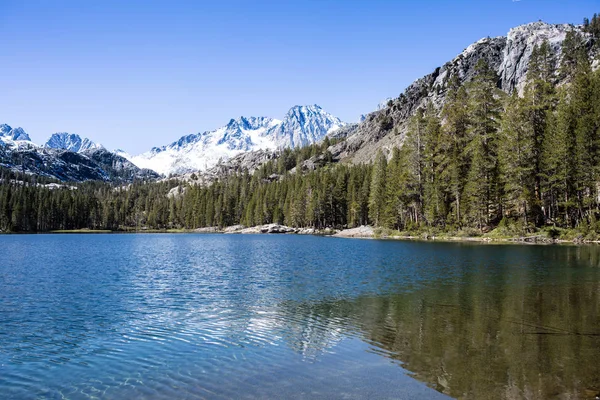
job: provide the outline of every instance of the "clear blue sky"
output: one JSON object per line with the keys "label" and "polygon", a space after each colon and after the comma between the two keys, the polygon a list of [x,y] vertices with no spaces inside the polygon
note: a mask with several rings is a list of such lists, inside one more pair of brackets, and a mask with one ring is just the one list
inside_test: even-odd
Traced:
{"label": "clear blue sky", "polygon": [[52,132],[66,131],[88,137],[112,149],[119,147],[133,153],[143,152],[153,146],[167,144],[183,135],[217,128],[233,117],[248,115],[280,117],[293,105],[315,103],[346,121],[356,121],[360,114],[371,112],[386,97],[398,96],[408,84],[452,58],[471,43],[483,37],[505,35],[511,27],[540,19],[553,23],[581,23],[583,17],[600,11],[600,0],[553,0],[355,1],[351,0],[277,1],[151,1],[91,0],[59,1],[0,0],[0,122],[24,127],[36,142],[43,143]]}

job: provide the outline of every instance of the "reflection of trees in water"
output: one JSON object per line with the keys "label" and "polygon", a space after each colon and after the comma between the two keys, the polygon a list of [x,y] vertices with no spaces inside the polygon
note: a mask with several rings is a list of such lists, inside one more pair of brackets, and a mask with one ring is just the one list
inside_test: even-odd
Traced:
{"label": "reflection of trees in water", "polygon": [[349,301],[334,301],[315,304],[288,304],[283,307],[293,323],[290,329],[290,346],[303,354],[316,354],[334,343],[342,331],[346,335],[356,329],[364,340],[388,352],[392,358],[399,360],[418,378],[440,391],[457,398],[491,399],[513,399],[584,398],[600,390],[600,286],[597,251],[580,247],[553,253],[558,257],[552,261],[565,264],[562,268],[544,269],[534,263],[518,269],[493,270],[483,267],[462,276],[461,280],[450,283],[439,282],[414,292],[395,295],[365,296]]}

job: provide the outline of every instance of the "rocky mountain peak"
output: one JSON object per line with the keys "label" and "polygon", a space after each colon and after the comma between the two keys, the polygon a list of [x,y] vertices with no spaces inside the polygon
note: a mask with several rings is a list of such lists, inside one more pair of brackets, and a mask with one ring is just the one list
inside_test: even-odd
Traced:
{"label": "rocky mountain peak", "polygon": [[289,148],[302,147],[320,141],[329,133],[345,125],[340,119],[325,111],[320,106],[316,105],[298,106],[292,107],[286,114],[280,125],[269,131],[268,134],[272,137],[279,148],[291,147]]}
{"label": "rocky mountain peak", "polygon": [[24,130],[24,129],[19,127],[17,128],[13,128],[6,124],[0,124],[0,137],[2,137],[11,140],[29,141],[31,140],[28,134]]}
{"label": "rocky mountain peak", "polygon": [[60,132],[58,133],[54,133],[43,146],[44,148],[59,149],[79,153],[89,150],[102,148],[102,146],[86,138],[82,138],[78,135],[65,132]]}

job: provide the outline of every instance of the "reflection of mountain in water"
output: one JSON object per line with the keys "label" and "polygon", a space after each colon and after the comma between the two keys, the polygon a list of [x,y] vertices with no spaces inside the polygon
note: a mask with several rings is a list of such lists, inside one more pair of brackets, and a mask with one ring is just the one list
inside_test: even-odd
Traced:
{"label": "reflection of mountain in water", "polygon": [[284,304],[284,311],[289,317],[291,337],[287,337],[290,346],[302,354],[316,354],[336,342],[336,338],[353,334],[354,328],[364,340],[398,360],[418,379],[453,397],[475,399],[559,399],[585,398],[600,391],[600,275],[600,269],[588,267],[598,264],[598,250],[581,247],[555,253],[566,267],[549,273],[535,265],[524,265],[519,276],[492,269],[482,268],[450,284],[446,283],[399,295],[363,296],[353,300],[324,302],[313,304]]}
{"label": "reflection of mountain in water", "polygon": [[302,355],[305,360],[316,361],[320,355],[332,348],[343,339],[347,335],[349,330],[345,322],[346,316],[340,315],[336,309],[328,304],[308,304],[286,303],[282,311],[285,316],[286,325],[284,339],[293,350]]}

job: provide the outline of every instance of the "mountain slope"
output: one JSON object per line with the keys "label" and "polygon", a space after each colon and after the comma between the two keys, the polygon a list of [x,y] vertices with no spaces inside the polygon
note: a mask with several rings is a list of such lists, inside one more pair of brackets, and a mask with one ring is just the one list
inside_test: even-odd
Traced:
{"label": "mountain slope", "polygon": [[258,150],[272,150],[289,147],[300,147],[320,141],[329,133],[333,132],[346,125],[340,119],[328,113],[316,104],[309,106],[296,106],[291,108],[282,120],[265,117],[242,117],[230,120],[227,125],[216,130],[202,133],[184,136],[177,141],[163,147],[156,147],[141,155],[133,156],[121,151],[116,153],[127,158],[139,167],[151,169],[166,175],[206,170],[215,165],[221,160],[226,160],[243,152]]}
{"label": "mountain slope", "polygon": [[[331,148],[335,158],[355,163],[369,162],[374,160],[376,153],[380,150],[389,155],[393,148],[403,145],[408,119],[418,108],[430,101],[439,112],[444,104],[449,82],[452,77],[458,77],[460,83],[470,81],[475,73],[475,66],[480,59],[484,59],[498,74],[498,86],[507,93],[517,90],[520,94],[524,88],[529,61],[534,47],[547,39],[556,63],[560,60],[563,42],[568,31],[578,31],[586,38],[588,51],[592,59],[598,54],[592,45],[592,40],[588,34],[582,32],[581,27],[567,24],[554,25],[538,21],[511,29],[506,37],[484,38],[472,44],[451,61],[438,68],[434,72],[419,79],[413,83],[397,98],[390,100],[385,107],[370,114],[351,132],[346,132],[347,127],[341,129],[337,136],[347,136],[347,140]],[[596,60],[595,67],[599,66]],[[556,76],[557,81],[561,78]]]}

